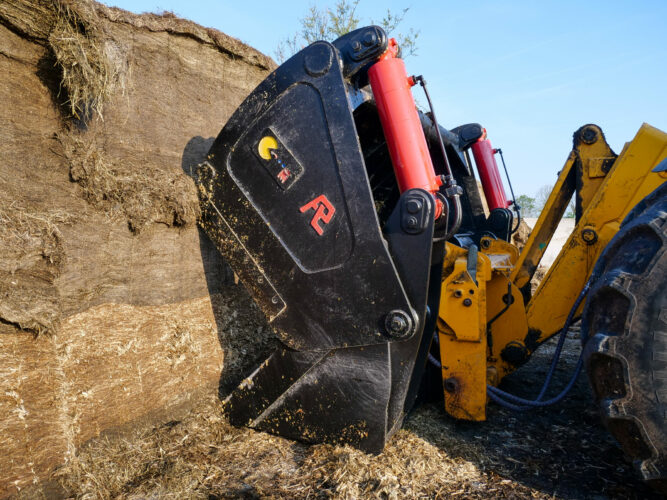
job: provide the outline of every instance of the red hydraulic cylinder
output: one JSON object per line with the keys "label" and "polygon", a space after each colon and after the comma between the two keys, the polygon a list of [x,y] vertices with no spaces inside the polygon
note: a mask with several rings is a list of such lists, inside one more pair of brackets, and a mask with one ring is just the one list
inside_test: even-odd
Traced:
{"label": "red hydraulic cylinder", "polygon": [[489,140],[485,139],[486,133],[482,138],[472,145],[472,150],[482,186],[489,210],[500,208],[508,208],[510,204],[507,199],[496,161],[494,155],[494,150]]}
{"label": "red hydraulic cylinder", "polygon": [[[368,71],[369,79],[393,165],[400,192],[419,187],[435,195],[442,183],[441,179],[435,173],[425,137],[411,92],[411,88],[415,83],[413,79],[408,77],[403,60],[397,57],[397,46],[395,40],[391,38],[387,52]],[[442,203],[436,196],[436,219],[442,212]]]}

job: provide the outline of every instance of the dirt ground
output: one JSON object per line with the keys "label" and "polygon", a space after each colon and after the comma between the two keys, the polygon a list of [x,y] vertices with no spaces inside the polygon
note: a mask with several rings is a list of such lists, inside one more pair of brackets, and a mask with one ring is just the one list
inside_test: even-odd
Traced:
{"label": "dirt ground", "polygon": [[[532,412],[514,413],[491,403],[485,423],[458,422],[445,415],[440,405],[433,403],[416,408],[380,456],[371,456],[351,448],[326,445],[309,446],[248,429],[230,427],[222,412],[218,397],[204,397],[198,406],[166,424],[135,426],[131,431],[103,435],[80,448],[75,458],[54,472],[50,481],[22,492],[20,498],[368,498],[559,498],[627,499],[658,498],[637,477],[620,449],[601,425],[591,402],[587,380],[583,373],[569,396],[557,406]],[[553,341],[538,351],[530,362],[504,381],[501,387],[524,397],[537,394],[553,352]],[[578,328],[572,328],[562,363],[557,372],[552,394],[567,383],[579,354]]]}

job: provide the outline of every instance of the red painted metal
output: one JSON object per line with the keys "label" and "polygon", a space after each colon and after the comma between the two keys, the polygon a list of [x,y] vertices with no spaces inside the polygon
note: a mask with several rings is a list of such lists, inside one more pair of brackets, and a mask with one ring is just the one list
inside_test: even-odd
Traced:
{"label": "red painted metal", "polygon": [[511,205],[507,199],[499,171],[494,155],[494,150],[490,142],[486,137],[486,131],[483,136],[475,143],[471,147],[489,210],[500,208],[507,208]]}
{"label": "red painted metal", "polygon": [[440,177],[435,174],[425,137],[411,92],[411,88],[415,83],[413,79],[408,77],[403,60],[397,57],[397,47],[395,39],[391,39],[387,50],[369,70],[369,78],[400,191],[403,192],[410,189],[421,188],[433,194],[436,201],[436,219],[442,212],[442,203],[435,195],[442,183]]}

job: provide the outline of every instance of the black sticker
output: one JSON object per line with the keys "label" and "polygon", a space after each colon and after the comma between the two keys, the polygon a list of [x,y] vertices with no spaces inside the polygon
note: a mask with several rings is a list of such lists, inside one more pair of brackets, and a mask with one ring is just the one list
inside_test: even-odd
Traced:
{"label": "black sticker", "polygon": [[303,172],[303,168],[271,129],[266,128],[263,132],[261,136],[254,146],[254,153],[269,174],[278,186],[283,190],[287,190],[296,182]]}

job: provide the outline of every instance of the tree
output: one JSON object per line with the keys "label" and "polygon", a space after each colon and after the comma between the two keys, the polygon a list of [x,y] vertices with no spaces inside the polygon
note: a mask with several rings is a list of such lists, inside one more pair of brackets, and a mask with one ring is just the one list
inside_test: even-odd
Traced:
{"label": "tree", "polygon": [[[299,32],[279,42],[275,52],[276,59],[281,63],[304,47],[318,40],[333,41],[343,35],[359,27],[360,20],[356,15],[356,10],[361,0],[338,0],[333,6],[321,9],[315,6],[311,6],[307,14],[300,20],[301,28]],[[416,42],[419,32],[411,28],[404,34],[394,32],[404,19],[410,8],[406,8],[397,14],[392,12],[388,9],[386,14],[377,24],[371,19],[369,24],[376,24],[383,28],[387,34],[396,38],[404,57],[416,54],[417,49]]]}
{"label": "tree", "polygon": [[[539,217],[544,208],[553,188],[549,185],[543,185],[536,193],[535,197],[531,197],[527,195],[521,195],[516,198],[516,202],[521,208],[521,213],[523,217]],[[575,197],[573,197],[568,205],[564,218],[575,218]]]}
{"label": "tree", "polygon": [[553,185],[544,185],[537,190],[535,197],[535,209],[538,213],[542,211],[553,189]]}
{"label": "tree", "polygon": [[535,199],[526,195],[521,195],[516,198],[515,202],[520,208],[522,217],[534,217],[536,212],[535,207]]}

